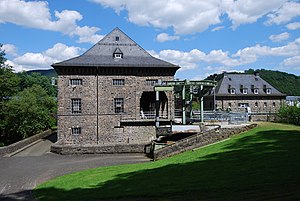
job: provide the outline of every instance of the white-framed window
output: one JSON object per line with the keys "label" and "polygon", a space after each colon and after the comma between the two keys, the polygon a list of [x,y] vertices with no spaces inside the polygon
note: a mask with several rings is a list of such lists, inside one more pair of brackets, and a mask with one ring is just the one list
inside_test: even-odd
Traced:
{"label": "white-framed window", "polygon": [[249,103],[238,103],[239,108],[244,108],[249,107]]}
{"label": "white-framed window", "polygon": [[122,58],[123,57],[121,53],[115,53],[114,56],[114,58]]}
{"label": "white-framed window", "polygon": [[255,102],[255,105],[253,106],[258,107],[258,102]]}
{"label": "white-framed window", "polygon": [[258,94],[258,89],[254,89],[254,94]]}
{"label": "white-framed window", "polygon": [[267,102],[264,102],[263,107],[267,107]]}
{"label": "white-framed window", "polygon": [[267,88],[266,91],[267,94],[271,94],[271,89],[269,88]]}
{"label": "white-framed window", "polygon": [[72,114],[80,114],[81,112],[81,99],[77,98],[75,99],[71,99],[71,102]]}
{"label": "white-framed window", "polygon": [[248,92],[248,91],[245,87],[243,90],[242,88],[242,93],[245,94],[249,93]]}
{"label": "white-framed window", "polygon": [[123,113],[124,111],[124,98],[115,98],[114,101],[114,112],[117,113]]}
{"label": "white-framed window", "polygon": [[116,86],[120,86],[125,85],[125,80],[123,79],[113,79],[113,85]]}
{"label": "white-framed window", "polygon": [[69,82],[70,85],[73,86],[82,85],[82,79],[70,79]]}
{"label": "white-framed window", "polygon": [[146,81],[146,85],[149,86],[153,86],[157,84],[158,82],[158,80],[156,79],[147,79]]}
{"label": "white-framed window", "polygon": [[230,88],[229,92],[231,93],[229,94],[235,94],[236,93],[235,88]]}
{"label": "white-framed window", "polygon": [[115,39],[115,41],[119,41],[120,40],[119,36],[116,36]]}
{"label": "white-framed window", "polygon": [[81,133],[81,127],[72,127],[71,130],[71,134],[74,135],[80,135]]}

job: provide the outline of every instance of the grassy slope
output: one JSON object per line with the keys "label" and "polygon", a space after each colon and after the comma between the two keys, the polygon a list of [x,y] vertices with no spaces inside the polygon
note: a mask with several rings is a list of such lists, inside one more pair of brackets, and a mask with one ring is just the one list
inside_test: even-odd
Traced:
{"label": "grassy slope", "polygon": [[194,151],[187,152],[168,159],[155,162],[99,168],[83,171],[60,177],[42,184],[35,189],[34,194],[40,201],[70,200],[74,201],[95,200],[190,200],[300,200],[300,127],[281,124],[262,123],[256,128],[246,133],[234,137],[230,140]]}

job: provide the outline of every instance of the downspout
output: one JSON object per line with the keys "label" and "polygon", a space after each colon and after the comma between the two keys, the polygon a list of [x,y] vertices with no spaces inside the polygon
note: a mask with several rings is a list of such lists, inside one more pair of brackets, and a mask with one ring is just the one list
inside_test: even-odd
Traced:
{"label": "downspout", "polygon": [[96,75],[97,86],[96,84],[97,88],[97,93],[96,91],[97,97],[97,99],[96,97],[97,101],[96,109],[97,115],[96,113],[97,121],[96,120],[97,128],[97,144],[99,144],[99,119],[98,115],[99,107],[99,99],[98,97],[99,93],[98,78],[98,65],[96,69],[97,70]]}

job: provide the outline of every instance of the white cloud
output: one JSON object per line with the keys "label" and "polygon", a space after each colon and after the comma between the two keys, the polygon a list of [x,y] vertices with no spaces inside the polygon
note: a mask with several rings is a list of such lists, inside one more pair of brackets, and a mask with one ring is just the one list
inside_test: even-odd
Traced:
{"label": "white cloud", "polygon": [[51,48],[44,51],[40,53],[33,53],[29,52],[15,58],[11,61],[9,61],[9,64],[14,67],[16,71],[26,70],[41,69],[49,69],[53,63],[71,58],[79,55],[82,51],[82,49],[78,47],[70,46],[71,47],[64,45],[66,44],[58,43]]}
{"label": "white cloud", "polygon": [[284,32],[283,33],[276,35],[272,35],[268,38],[274,42],[280,42],[288,39],[290,35],[288,34],[290,33]]}
{"label": "white cloud", "polygon": [[[219,71],[224,70],[229,71],[236,67],[244,65],[251,64],[256,62],[260,59],[268,57],[292,57],[283,61],[285,65],[291,64],[296,62],[299,56],[300,52],[300,37],[294,41],[287,44],[287,45],[275,47],[263,46],[259,44],[250,47],[246,47],[237,51],[237,52],[231,55],[228,51],[218,50],[212,50],[208,53],[205,53],[200,50],[196,49],[191,50],[186,52],[177,50],[163,50],[159,52],[152,51],[147,51],[154,56],[161,59],[165,60],[183,67],[179,70],[184,71],[184,70],[197,69],[200,65],[208,66],[212,69],[205,69],[211,71]],[[219,66],[217,69],[213,66]]]}
{"label": "white cloud", "polygon": [[285,59],[281,64],[281,65],[286,66],[295,66],[299,67],[300,70],[300,56],[298,56],[300,55],[289,58]]}
{"label": "white cloud", "polygon": [[189,52],[185,52],[176,50],[163,50],[158,53],[155,53],[154,56],[166,60],[170,62],[178,65],[182,67],[180,70],[182,71],[185,70],[191,69],[195,69],[198,65],[197,63],[201,61],[205,55],[206,54],[200,51],[201,50],[194,49]]}
{"label": "white cloud", "polygon": [[295,23],[290,23],[286,25],[287,28],[291,30],[295,30],[300,28],[300,22],[293,22]]}
{"label": "white cloud", "polygon": [[[268,15],[269,18],[267,22],[269,24],[281,24],[289,22],[289,21],[298,16],[300,16],[300,3],[290,1],[285,3],[274,12]],[[272,2],[273,4],[273,1]]]}
{"label": "white cloud", "polygon": [[[109,7],[113,9],[119,14],[122,10],[127,11],[128,19],[132,23],[143,26],[155,26],[153,27],[164,29],[172,27],[176,34],[191,34],[204,31],[213,25],[219,25],[222,23],[221,16],[226,15],[231,22],[234,29],[243,24],[256,22],[259,19],[269,14],[269,21],[278,21],[274,18],[283,18],[287,21],[297,15],[296,12],[300,13],[298,9],[290,9],[292,13],[287,12],[285,8],[293,5],[298,6],[298,3],[292,2],[288,2],[288,0],[272,0],[272,4],[269,1],[261,0],[252,1],[248,0],[221,0],[199,1],[171,0],[158,1],[146,0],[141,1],[131,0],[117,0],[113,1],[109,0],[90,0],[105,7]],[[220,30],[224,26],[218,26],[211,31]]]}
{"label": "white cloud", "polygon": [[8,65],[13,67],[14,72],[21,72],[25,70],[26,70],[28,69],[24,69],[22,65],[19,65],[10,60],[6,60],[8,61],[4,62]]}
{"label": "white cloud", "polygon": [[70,46],[70,47],[66,45],[61,43],[57,43],[51,48],[45,51],[43,54],[54,59],[56,63],[56,61],[60,61],[74,57],[79,55],[82,51],[82,49],[78,47]]}
{"label": "white cloud", "polygon": [[15,45],[11,44],[3,44],[2,48],[1,49],[5,51],[5,54],[15,56],[17,55],[17,49]]}
{"label": "white cloud", "polygon": [[218,26],[214,28],[211,30],[213,32],[218,31],[225,28],[225,26]]}
{"label": "white cloud", "polygon": [[33,28],[46,30],[57,31],[70,36],[78,36],[79,38],[78,42],[84,42],[95,43],[95,39],[101,39],[103,36],[96,34],[100,29],[96,27],[89,27],[87,26],[81,27],[76,23],[84,18],[82,16],[79,12],[70,10],[64,10],[60,12],[56,11],[53,13],[57,20],[52,20],[51,14],[48,7],[48,3],[45,1],[28,1],[28,2],[21,0],[1,0],[0,5],[0,23],[6,23],[6,22],[28,27]]}
{"label": "white cloud", "polygon": [[232,56],[234,57],[238,57],[242,64],[252,63],[256,61],[260,57],[270,56],[281,57],[288,56],[292,56],[296,55],[300,53],[300,38],[292,42],[287,44],[287,45],[276,47],[262,46],[258,44],[254,46],[245,48],[238,51]]}
{"label": "white cloud", "polygon": [[199,32],[206,30],[209,26],[220,23],[220,19],[221,11],[220,6],[221,0],[199,1],[170,0],[160,1],[145,0],[140,2],[140,3],[134,0],[119,0],[115,1],[105,0],[91,0],[94,2],[99,3],[104,6],[113,8],[117,13],[123,10],[128,10],[128,20],[135,24],[144,26],[151,25],[155,27],[164,29],[172,26],[176,34],[187,34]]}
{"label": "white cloud", "polygon": [[163,42],[175,40],[179,40],[181,38],[178,36],[171,36],[166,33],[162,33],[158,35],[157,34],[156,40],[159,42]]}
{"label": "white cloud", "polygon": [[257,21],[260,18],[272,11],[281,7],[283,3],[287,1],[288,0],[272,0],[272,4],[268,1],[260,0],[255,1],[245,0],[225,0],[222,5],[224,10],[232,21],[233,27],[234,29],[238,27],[239,25],[249,23],[253,23]]}

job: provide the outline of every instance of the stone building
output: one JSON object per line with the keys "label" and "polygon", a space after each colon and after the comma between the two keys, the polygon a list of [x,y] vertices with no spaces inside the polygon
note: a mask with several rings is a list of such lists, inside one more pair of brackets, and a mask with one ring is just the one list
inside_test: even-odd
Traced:
{"label": "stone building", "polygon": [[[116,28],[82,55],[68,60],[56,63],[52,65],[58,75],[58,139],[60,144],[69,145],[96,145],[149,143],[151,139],[155,138],[155,121],[154,123],[156,95],[153,86],[161,81],[166,81],[173,80],[175,73],[180,67],[167,62],[153,57],[129,37],[118,28]],[[173,92],[159,92],[160,97],[159,104],[160,110],[159,114],[162,121],[168,122],[172,119],[173,111]]]}
{"label": "stone building", "polygon": [[[224,73],[221,79],[217,83],[215,90],[211,90],[204,98],[204,106],[205,110],[209,110],[218,109],[230,111],[235,112],[247,112],[251,114],[253,120],[266,120],[266,114],[275,113],[278,111],[282,104],[284,104],[286,95],[280,92],[275,88],[267,82],[260,77],[258,71],[254,74],[230,74]],[[213,106],[215,101],[215,107]]]}

